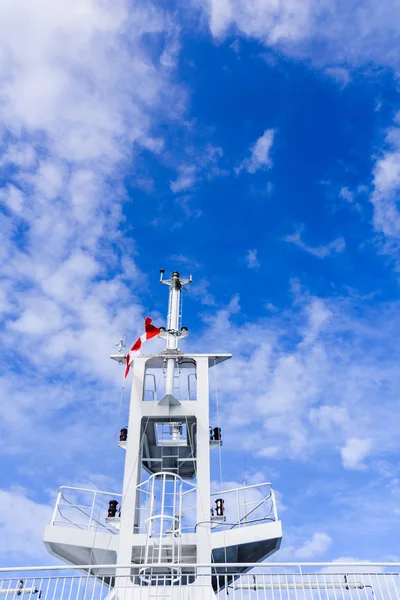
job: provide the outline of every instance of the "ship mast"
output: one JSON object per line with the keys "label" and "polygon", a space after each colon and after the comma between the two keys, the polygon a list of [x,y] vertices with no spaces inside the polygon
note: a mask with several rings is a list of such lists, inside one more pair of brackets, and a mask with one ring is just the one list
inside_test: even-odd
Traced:
{"label": "ship mast", "polygon": [[[166,345],[165,352],[175,354],[179,349],[179,339],[188,335],[187,327],[180,328],[181,310],[181,300],[182,286],[192,282],[192,276],[185,280],[180,280],[178,271],[173,271],[171,279],[163,280],[164,270],[160,270],[160,283],[170,286],[167,322],[167,329],[165,334],[166,340]],[[165,397],[173,396],[174,384],[175,358],[167,358],[166,382]]]}
{"label": "ship mast", "polygon": [[[75,565],[90,564],[92,573],[101,573],[101,565],[113,563],[115,568],[112,574],[124,587],[123,600],[133,599],[139,586],[142,600],[153,600],[152,590],[155,580],[164,585],[162,597],[172,599],[174,586],[179,584],[180,600],[213,599],[221,584],[228,585],[229,579],[225,563],[247,563],[251,560],[261,560],[279,549],[282,532],[271,483],[265,483],[211,493],[210,451],[222,451],[221,423],[210,423],[209,369],[231,358],[231,354],[183,352],[179,347],[180,339],[188,336],[188,329],[181,326],[182,290],[193,278],[182,279],[176,270],[169,279],[164,279],[162,270],[159,282],[170,287],[166,328],[160,327],[158,335],[165,339],[165,350],[146,354],[147,344],[131,356],[131,386],[128,410],[128,425],[122,429],[118,444],[125,453],[123,487],[114,495],[96,490],[71,488],[75,498],[81,494],[92,507],[88,519],[88,532],[82,526],[82,503],[68,500],[65,485],[58,497],[54,515],[63,515],[62,503],[66,501],[70,511],[76,506],[77,515],[76,528],[70,530],[58,526],[56,517],[46,530],[44,540],[51,553]],[[118,353],[110,357],[124,366],[127,358],[122,352],[125,343],[121,341]],[[108,511],[101,520],[96,508],[98,500],[109,503]],[[126,565],[132,565],[130,577],[126,577]],[[68,517],[66,523],[68,527],[76,523]],[[121,600],[117,589],[115,599]],[[128,588],[133,591],[126,596]]]}

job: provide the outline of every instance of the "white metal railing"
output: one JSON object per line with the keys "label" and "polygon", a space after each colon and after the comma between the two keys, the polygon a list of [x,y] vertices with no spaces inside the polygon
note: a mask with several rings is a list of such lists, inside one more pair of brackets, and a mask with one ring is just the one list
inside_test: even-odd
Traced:
{"label": "white metal railing", "polygon": [[116,529],[105,521],[108,511],[108,505],[110,500],[116,499],[121,503],[122,495],[110,492],[66,486],[62,486],[57,497],[52,519],[52,525],[72,527],[83,530],[91,530],[104,529],[112,533],[117,533]]}
{"label": "white metal railing", "polygon": [[[117,517],[122,509],[123,499],[122,494],[69,486],[62,486],[57,497],[53,513],[51,524],[55,526],[62,526],[85,530],[105,530],[116,535],[119,531],[106,519],[108,512],[108,505],[110,500],[117,500],[119,504],[117,511]],[[147,525],[149,518],[153,516],[161,497],[150,487],[154,477],[151,477],[137,486],[138,494],[140,501],[136,511],[136,518],[135,533],[147,533],[148,529]],[[183,480],[180,514],[180,529],[186,532],[193,531],[195,526],[196,503],[193,499],[196,491],[196,486]],[[176,509],[175,502],[166,504],[167,513],[175,517]],[[176,477],[171,472],[170,477]]]}
{"label": "white metal railing", "polygon": [[227,528],[245,527],[259,523],[263,521],[277,521],[278,517],[275,494],[270,482],[258,484],[229,489],[211,494],[212,500],[220,498],[224,500],[224,511],[225,521],[214,525],[219,527],[223,526]]}
{"label": "white metal railing", "polygon": [[[117,534],[117,530],[111,523],[106,521],[109,501],[115,499],[119,502],[118,511],[122,508],[122,495],[111,492],[66,486],[62,486],[57,497],[52,520],[52,525],[71,527],[83,530],[104,530]],[[212,528],[237,528],[244,527],[262,522],[277,521],[278,517],[275,495],[270,482],[234,488],[211,494],[211,502],[221,497],[224,501],[224,519],[215,518],[211,517]],[[137,486],[140,502],[137,511],[135,533],[147,533],[146,523],[154,511],[154,502],[160,500],[149,486],[152,477]],[[180,526],[182,532],[193,532],[196,528],[196,503],[195,498],[196,486],[183,480]],[[175,506],[167,506],[171,516],[175,516]]]}
{"label": "white metal railing", "polygon": [[157,565],[157,572],[152,572],[153,565],[148,565],[146,580],[140,577],[138,565],[121,566],[109,565],[94,566],[30,567],[0,568],[0,597],[9,600],[25,599],[62,600],[144,600],[169,598],[173,600],[210,600],[214,595],[223,600],[400,600],[400,563],[274,563],[264,563],[195,565],[191,564],[168,565]]}

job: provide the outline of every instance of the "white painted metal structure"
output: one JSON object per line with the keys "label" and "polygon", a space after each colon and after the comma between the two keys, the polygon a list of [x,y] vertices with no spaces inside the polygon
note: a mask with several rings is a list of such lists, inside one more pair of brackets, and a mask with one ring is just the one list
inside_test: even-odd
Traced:
{"label": "white painted metal structure", "polygon": [[[209,402],[209,369],[230,358],[231,354],[202,354],[184,353],[179,348],[179,339],[187,336],[187,329],[181,326],[181,300],[182,286],[191,283],[191,278],[182,281],[176,271],[169,280],[164,280],[162,271],[160,282],[169,286],[169,301],[167,327],[159,335],[167,340],[165,350],[155,354],[140,354],[133,359],[128,431],[127,439],[119,445],[125,450],[123,490],[120,494],[77,488],[62,487],[58,496],[51,523],[45,530],[44,541],[50,553],[73,565],[93,565],[91,572],[100,578],[106,576],[112,581],[124,581],[124,597],[132,598],[138,585],[143,599],[151,597],[154,584],[165,582],[165,597],[173,597],[175,587],[188,598],[197,598],[197,590],[211,598],[221,586],[217,572],[233,581],[238,572],[247,570],[246,563],[260,561],[279,549],[282,533],[281,524],[278,518],[274,492],[270,483],[241,487],[212,495],[210,487],[210,449],[217,448],[220,453],[222,444],[219,426],[210,437]],[[109,500],[117,500],[119,509],[106,519]],[[126,570],[120,565],[132,565],[128,584]],[[216,568],[223,563],[232,563],[231,576],[226,567]],[[104,571],[105,564],[115,565],[112,573]],[[111,357],[120,362],[125,362],[120,353]]]}
{"label": "white painted metal structure", "polygon": [[[218,566],[219,574],[214,576],[216,583],[216,594],[220,600],[400,600],[400,563],[269,563],[235,565],[229,564]],[[193,582],[189,584],[182,578],[172,586],[164,575],[154,576],[153,585],[149,586],[140,577],[136,577],[136,585],[132,594],[132,566],[120,566],[116,576],[114,565],[104,565],[102,575],[93,576],[93,567],[86,565],[75,567],[32,567],[0,568],[0,597],[6,600],[37,600],[87,600],[126,600],[147,598],[150,589],[152,598],[179,600],[188,597],[201,600],[209,597],[208,576],[203,574],[209,569],[213,575],[216,568],[214,564],[204,565],[182,565],[182,569],[191,568]],[[192,594],[188,596],[186,592],[190,586]],[[249,572],[242,574],[243,565]],[[222,572],[229,569],[229,574]]]}

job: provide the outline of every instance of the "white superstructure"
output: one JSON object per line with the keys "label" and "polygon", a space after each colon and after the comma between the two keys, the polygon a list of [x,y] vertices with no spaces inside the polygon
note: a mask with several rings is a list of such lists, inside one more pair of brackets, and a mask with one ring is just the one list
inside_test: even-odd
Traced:
{"label": "white superstructure", "polygon": [[[160,282],[169,286],[168,326],[159,333],[166,341],[165,350],[155,354],[138,354],[133,358],[128,427],[121,430],[120,448],[125,454],[123,488],[116,493],[65,487],[61,488],[51,523],[45,530],[44,543],[51,554],[70,564],[93,566],[92,572],[98,576],[124,574],[119,566],[132,565],[132,585],[147,585],[150,590],[155,578],[165,577],[166,585],[194,591],[196,578],[201,575],[203,591],[208,580],[209,594],[213,595],[220,583],[218,573],[229,573],[229,567],[217,568],[218,564],[237,564],[261,561],[279,548],[282,535],[281,523],[278,519],[274,492],[269,482],[212,493],[210,479],[210,451],[223,452],[220,424],[210,423],[209,410],[209,371],[230,358],[230,354],[203,353],[199,354],[183,352],[179,346],[180,339],[188,334],[187,328],[181,326],[181,297],[183,285],[190,284],[191,278],[182,280],[176,271],[165,281],[161,272]],[[125,357],[119,354],[110,357],[125,364]],[[113,573],[101,566],[115,564]]]}

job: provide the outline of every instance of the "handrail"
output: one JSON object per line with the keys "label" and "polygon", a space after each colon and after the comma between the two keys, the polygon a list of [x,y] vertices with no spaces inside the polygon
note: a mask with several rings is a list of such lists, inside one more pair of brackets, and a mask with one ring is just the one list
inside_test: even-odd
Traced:
{"label": "handrail", "polygon": [[184,479],[179,475],[175,473],[168,471],[162,471],[154,473],[150,476],[150,477],[135,487],[138,489],[145,485],[151,480],[158,477],[165,475],[167,475],[180,480],[181,481],[186,485],[187,485],[193,488],[193,489],[197,487],[197,485],[191,483]]}
{"label": "handrail", "polygon": [[[60,522],[66,521],[75,527],[76,527],[82,530],[84,530],[86,529],[82,526],[72,521],[67,517],[65,517],[61,511],[59,505],[58,508],[58,512],[60,516],[61,516],[63,521]],[[53,525],[58,522],[56,518],[53,522]]]}
{"label": "handrail", "polygon": [[[79,529],[100,528],[111,533],[116,532],[104,523],[95,518],[93,512],[97,497],[106,497],[122,498],[123,494],[93,489],[65,485],[60,487],[55,506],[51,523],[55,525],[63,522]],[[278,521],[277,510],[274,491],[270,482],[265,482],[233,488],[220,492],[210,493],[210,499],[221,495],[236,494],[237,518],[230,525],[232,529],[247,526],[256,522],[269,520]],[[196,490],[198,486],[183,479],[175,473],[165,471],[152,475],[136,487],[138,492],[150,496],[149,491],[145,489],[151,481],[158,477],[169,476],[184,483],[187,489],[181,493],[183,497]],[[260,500],[251,501],[243,504],[240,501],[240,495],[250,490],[260,490],[260,494],[266,486],[268,490],[268,494]],[[93,496],[92,507],[81,505],[68,498],[70,492],[80,494],[89,494]],[[84,523],[75,522],[64,514],[62,508],[64,506],[72,508],[89,520]],[[267,514],[263,514],[260,518],[248,520],[249,516],[268,502],[272,504]],[[146,511],[146,507],[141,507],[141,511]],[[196,507],[191,507],[186,510],[192,510]],[[251,509],[244,514],[246,508]],[[273,517],[270,516],[273,511]]]}
{"label": "handrail", "polygon": [[263,482],[263,483],[248,485],[250,486],[242,486],[237,488],[233,488],[228,490],[223,490],[219,492],[210,493],[211,497],[218,495],[220,495],[243,490],[248,490],[248,489],[260,487],[269,485],[272,490],[272,483],[268,482]]}
{"label": "handrail", "polygon": [[[271,499],[271,503],[273,503],[272,494],[270,493],[269,495],[264,498],[252,509],[249,512],[239,519],[239,521],[230,528],[232,529],[238,527],[240,527],[240,524],[250,515],[267,501]],[[268,519],[272,509],[272,505],[267,515],[264,516],[257,519],[253,519],[251,522],[264,520]]]}
{"label": "handrail", "polygon": [[[63,490],[72,490],[80,492],[93,494],[95,499],[97,494],[103,494],[101,495],[122,497],[122,494],[116,494],[109,492],[104,492],[100,490],[93,490],[69,486],[61,486],[57,498],[52,521],[53,526],[57,521],[56,515],[59,514],[63,520],[82,530],[90,529],[93,523],[94,524],[107,531],[114,534],[114,530],[96,519],[92,513],[82,510],[85,508],[89,511],[91,507],[83,507],[73,503],[73,502],[64,495]],[[60,507],[66,505],[72,507],[90,520],[88,526],[74,522],[63,514]]]}
{"label": "handrail", "polygon": [[91,489],[81,488],[70,486],[62,486],[58,489],[61,490],[66,489],[78,491],[88,493],[95,493],[112,496],[117,496],[122,497],[123,493],[117,493],[113,492],[103,491],[95,489]]}
{"label": "handrail", "polygon": [[71,505],[87,517],[89,518],[89,527],[85,527],[80,525],[82,524],[75,523],[63,515],[63,514],[60,509],[60,507],[58,507],[58,511],[61,517],[70,523],[74,526],[82,530],[85,530],[90,529],[92,522],[94,522],[102,528],[110,532],[110,533],[114,533],[114,531],[106,525],[105,525],[99,521],[89,514],[85,512],[78,507],[74,505]]}
{"label": "handrail", "polygon": [[[177,563],[173,566],[178,566],[182,568],[201,569],[209,568],[213,569],[228,568],[232,569],[236,567],[238,570],[257,568],[273,569],[274,568],[284,568],[288,567],[293,568],[305,567],[310,568],[322,567],[349,568],[371,567],[388,568],[400,568],[400,562],[377,562],[369,561],[347,562],[269,562],[229,563]],[[150,567],[154,568],[154,562],[147,565],[131,564],[114,564],[82,565],[62,565],[40,566],[4,567],[0,567],[0,573],[7,572],[51,571],[79,570],[114,569],[130,569],[140,567]],[[156,567],[165,568],[171,568],[171,563],[158,563]],[[361,571],[356,574],[363,574]]]}
{"label": "handrail", "polygon": [[271,487],[271,493],[273,505],[274,520],[277,521],[278,521],[278,515],[277,510],[276,497],[275,492],[272,486]]}

